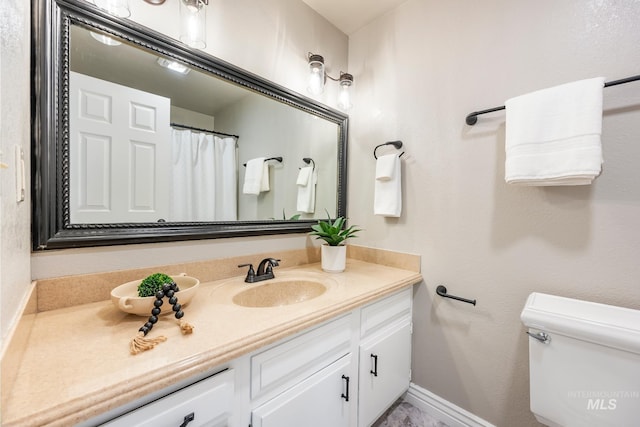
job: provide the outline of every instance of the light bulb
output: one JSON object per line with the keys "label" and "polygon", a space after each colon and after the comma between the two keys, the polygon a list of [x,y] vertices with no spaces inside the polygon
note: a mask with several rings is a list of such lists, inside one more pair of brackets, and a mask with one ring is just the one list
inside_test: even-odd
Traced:
{"label": "light bulb", "polygon": [[350,96],[350,88],[353,83],[353,76],[350,74],[342,73],[339,80],[340,84],[340,91],[338,99],[338,107],[343,110],[349,110],[352,106]]}
{"label": "light bulb", "polygon": [[201,0],[180,0],[180,22],[181,26],[180,35],[180,40],[186,44],[192,47],[201,49],[206,47],[206,13]]}
{"label": "light bulb", "polygon": [[324,88],[325,78],[324,60],[321,55],[309,54],[308,58],[309,64],[309,79],[308,86],[307,90],[314,95],[318,95],[322,93]]}

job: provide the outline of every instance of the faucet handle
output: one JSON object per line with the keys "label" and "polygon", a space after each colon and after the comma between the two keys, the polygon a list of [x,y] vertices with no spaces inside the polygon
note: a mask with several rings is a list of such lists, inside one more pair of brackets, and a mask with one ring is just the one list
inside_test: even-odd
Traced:
{"label": "faucet handle", "polygon": [[273,273],[273,267],[279,266],[279,261],[281,261],[280,259],[276,259],[270,258],[268,260],[265,273],[270,274],[268,273]]}
{"label": "faucet handle", "polygon": [[248,266],[249,267],[246,278],[245,277],[245,282],[252,283],[255,277],[255,272],[252,264],[250,263],[246,263],[248,264],[242,264],[238,265],[238,268],[246,267]]}

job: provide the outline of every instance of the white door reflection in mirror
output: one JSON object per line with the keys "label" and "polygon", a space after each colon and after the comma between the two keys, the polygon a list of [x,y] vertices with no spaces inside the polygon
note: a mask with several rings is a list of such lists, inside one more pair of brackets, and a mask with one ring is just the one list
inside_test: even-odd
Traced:
{"label": "white door reflection in mirror", "polygon": [[71,118],[70,153],[70,208],[71,222],[76,223],[154,222],[167,218],[169,207],[168,187],[170,176],[161,166],[170,163],[170,99],[77,73],[70,72],[70,114]]}

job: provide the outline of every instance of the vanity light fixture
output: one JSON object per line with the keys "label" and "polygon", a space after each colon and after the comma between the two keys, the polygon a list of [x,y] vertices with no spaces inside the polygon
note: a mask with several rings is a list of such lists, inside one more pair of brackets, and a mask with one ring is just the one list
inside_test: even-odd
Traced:
{"label": "vanity light fixture", "polygon": [[178,62],[167,59],[166,58],[158,57],[157,62],[160,66],[167,68],[175,72],[185,75],[190,72],[190,68],[185,65]]}
{"label": "vanity light fixture", "polygon": [[203,6],[208,5],[208,0],[179,0],[180,6],[180,40],[189,46],[195,48],[202,49],[206,47],[206,11]]}
{"label": "vanity light fixture", "polygon": [[345,111],[350,109],[352,106],[350,94],[350,88],[353,83],[353,76],[350,74],[340,72],[339,83],[341,87],[339,96],[338,101],[338,107]]}
{"label": "vanity light fixture", "polygon": [[338,100],[338,107],[344,110],[350,109],[352,105],[350,98],[350,88],[354,80],[352,75],[341,71],[339,77],[335,78],[326,73],[325,69],[323,56],[309,52],[308,54],[309,74],[309,80],[308,91],[314,95],[318,95],[323,92],[325,83],[327,78],[334,81],[339,82],[341,88]]}
{"label": "vanity light fixture", "polygon": [[128,18],[131,14],[129,7],[128,0],[93,0],[93,3],[99,8],[104,10],[110,14],[114,16],[122,18]]}
{"label": "vanity light fixture", "polygon": [[325,69],[324,64],[324,58],[320,55],[310,53],[308,54],[309,72],[309,83],[308,90],[311,94],[315,95],[319,95],[323,92],[326,79]]}
{"label": "vanity light fixture", "polygon": [[[179,39],[184,43],[191,47],[201,49],[206,47],[206,12],[203,7],[208,4],[210,0],[179,0],[180,14],[180,34]],[[95,5],[100,8],[117,17],[124,18],[131,16],[129,5],[129,0],[92,0]],[[167,0],[143,0],[147,3],[153,5],[163,5]]]}

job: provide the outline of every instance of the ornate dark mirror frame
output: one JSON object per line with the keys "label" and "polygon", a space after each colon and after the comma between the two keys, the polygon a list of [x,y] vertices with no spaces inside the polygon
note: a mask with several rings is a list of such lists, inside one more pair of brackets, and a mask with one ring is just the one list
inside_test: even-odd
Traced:
{"label": "ornate dark mirror frame", "polygon": [[69,47],[70,25],[75,24],[91,27],[124,39],[133,44],[180,61],[290,106],[320,117],[338,125],[338,138],[337,216],[346,216],[346,195],[348,116],[290,90],[205,53],[187,47],[181,43],[162,34],[127,20],[112,17],[82,0],[33,0],[32,7],[32,239],[34,250],[218,238],[229,237],[307,232],[317,220],[281,220],[220,222],[96,224],[70,224],[69,187]]}

